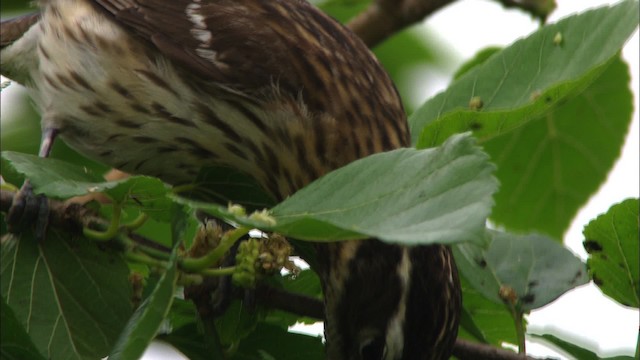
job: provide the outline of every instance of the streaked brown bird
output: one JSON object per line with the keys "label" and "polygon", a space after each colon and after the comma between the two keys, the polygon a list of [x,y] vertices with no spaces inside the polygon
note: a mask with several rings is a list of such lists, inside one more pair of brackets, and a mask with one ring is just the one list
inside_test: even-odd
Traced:
{"label": "streaked brown bird", "polygon": [[[353,33],[306,2],[298,0],[40,0],[40,13],[2,23],[1,47],[2,74],[26,86],[42,113],[43,143],[40,154],[46,157],[56,135],[83,154],[128,173],[152,175],[174,185],[191,182],[203,166],[230,166],[255,178],[278,201],[328,172],[364,156],[410,145],[405,113],[393,83],[369,50]],[[325,292],[327,360],[382,359],[447,359],[456,338],[460,304],[460,287],[450,248],[441,245],[405,247],[369,240],[318,246],[319,270]]]}

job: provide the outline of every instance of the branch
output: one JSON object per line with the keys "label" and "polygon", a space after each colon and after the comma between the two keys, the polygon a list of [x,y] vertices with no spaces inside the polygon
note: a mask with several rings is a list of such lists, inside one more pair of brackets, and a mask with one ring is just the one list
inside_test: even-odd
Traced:
{"label": "branch", "polygon": [[[105,220],[98,216],[91,210],[78,203],[70,202],[65,202],[49,199],[50,215],[48,225],[74,233],[81,232],[83,227],[93,224],[105,224]],[[8,190],[0,190],[0,212],[7,213],[11,207],[16,193]]]}
{"label": "branch", "polygon": [[369,7],[349,22],[347,26],[363,40],[368,47],[372,48],[390,36],[403,29],[419,22],[446,5],[452,3],[457,0],[374,0]]}
{"label": "branch", "polygon": [[287,292],[283,290],[268,286],[259,286],[256,290],[255,295],[258,302],[267,307],[285,311],[297,315],[320,319],[324,319],[324,307],[322,301],[308,296]]}
{"label": "branch", "polygon": [[[368,47],[372,48],[399,31],[422,21],[437,11],[456,0],[374,0],[366,9],[349,22],[347,26],[363,40]],[[494,0],[500,3],[506,8],[519,8],[537,18],[543,23],[551,12],[556,8],[555,0]]]}
{"label": "branch", "polygon": [[460,360],[538,360],[532,357],[515,353],[511,351],[498,348],[487,344],[477,343],[458,338],[454,346],[453,355]]}
{"label": "branch", "polygon": [[[270,308],[277,309],[293,313],[297,315],[305,316],[318,319],[324,319],[324,309],[322,301],[302,295],[290,293],[282,290],[266,286],[261,286],[257,288],[255,293],[257,302]],[[454,346],[453,355],[462,360],[538,360],[535,358],[518,354],[508,350],[498,348],[488,344],[476,343],[466,340],[458,338]]]}

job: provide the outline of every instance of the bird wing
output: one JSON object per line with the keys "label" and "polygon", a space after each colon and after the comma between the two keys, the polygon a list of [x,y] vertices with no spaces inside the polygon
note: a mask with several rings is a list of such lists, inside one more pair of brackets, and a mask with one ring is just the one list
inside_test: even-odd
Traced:
{"label": "bird wing", "polygon": [[307,109],[314,113],[326,113],[353,124],[358,123],[369,130],[373,121],[382,128],[387,119],[393,119],[393,131],[402,142],[407,143],[408,131],[405,125],[405,115],[397,92],[391,80],[370,51],[351,31],[303,0],[86,0],[92,2],[114,17],[115,21],[154,45],[162,54],[204,79],[257,98],[273,96],[273,88],[280,94],[279,98],[302,99]]}
{"label": "bird wing", "polygon": [[[305,17],[315,11],[304,11],[311,6],[303,2],[290,1],[228,0],[202,1],[180,0],[90,0],[112,15],[117,22],[151,43],[165,56],[203,77],[242,90],[261,88],[277,82],[280,87],[289,87],[291,91],[299,91],[308,84],[298,76],[306,69],[295,69],[290,66],[303,66],[291,58],[296,47],[302,50],[299,34],[292,34],[302,29],[286,27],[292,22],[287,18],[294,14]],[[313,37],[307,36],[310,42]]]}

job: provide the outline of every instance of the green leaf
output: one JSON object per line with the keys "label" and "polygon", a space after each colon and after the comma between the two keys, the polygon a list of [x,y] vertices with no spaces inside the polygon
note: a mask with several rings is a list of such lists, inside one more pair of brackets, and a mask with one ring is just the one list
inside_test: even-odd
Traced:
{"label": "green leaf", "polygon": [[478,66],[482,64],[488,59],[495,54],[501,51],[503,49],[499,47],[488,47],[477,52],[474,57],[462,64],[457,71],[453,74],[453,79],[456,80],[471,70]]}
{"label": "green leaf", "polygon": [[[491,218],[496,223],[513,230],[542,232],[560,239],[577,212],[605,180],[620,152],[631,120],[632,106],[632,94],[629,88],[629,67],[617,56],[603,74],[581,93],[548,113],[503,136],[497,137],[483,144],[497,166],[496,174],[501,184]],[[522,204],[526,204],[526,211],[516,211]]]}
{"label": "green leaf", "polygon": [[107,355],[131,314],[131,291],[128,279],[129,271],[120,254],[108,249],[102,249],[92,242],[81,238],[74,238],[50,228],[45,241],[36,242],[31,233],[23,233],[21,237],[9,236],[2,242],[0,281],[3,296],[19,321],[26,330],[36,347],[46,358],[59,359],[98,359]]}
{"label": "green leaf", "polygon": [[322,298],[322,289],[319,277],[315,272],[309,269],[305,269],[295,276],[278,277],[278,281],[287,292],[305,295],[310,297],[314,297],[320,299]]}
{"label": "green leaf", "polygon": [[488,299],[475,289],[465,277],[461,275],[461,285],[463,293],[463,309],[459,331],[459,336],[465,338],[494,345],[501,348],[503,343],[517,344],[517,336],[512,316],[508,309],[501,302],[499,304]]}
{"label": "green leaf", "polygon": [[186,356],[190,360],[208,360],[223,359],[220,357],[216,357],[215,354],[223,352],[223,349],[218,349],[214,352],[208,347],[216,344],[214,339],[205,339],[203,335],[199,330],[195,322],[191,322],[173,331],[169,334],[160,334],[157,339],[170,344],[173,346]]}
{"label": "green leaf", "polygon": [[577,359],[584,360],[632,360],[635,358],[631,356],[618,356],[612,357],[602,358],[595,353],[591,351],[581,347],[575,344],[568,342],[553,335],[549,334],[544,334],[540,335],[536,334],[527,334],[537,339],[542,339],[546,342],[550,343],[556,346],[565,352],[571,355]]}
{"label": "green leaf", "polygon": [[594,282],[605,294],[623,305],[638,308],[640,303],[640,272],[638,256],[639,243],[638,208],[640,203],[637,199],[628,199],[611,207],[606,213],[599,216],[588,224],[583,231],[585,237],[584,246],[589,254],[587,262],[589,273]]}
{"label": "green leaf", "polygon": [[91,172],[82,167],[59,160],[39,157],[34,155],[6,151],[2,153],[2,157],[13,168],[30,179],[35,193],[42,193],[49,197],[63,199],[93,193],[103,193],[116,202],[122,203],[126,206],[133,206],[140,209],[156,220],[168,223],[171,219],[169,210],[173,202],[167,196],[170,191],[170,187],[158,179],[146,176],[132,176],[116,181],[105,181],[102,177]]}
{"label": "green leaf", "polygon": [[492,176],[493,166],[467,133],[453,137],[437,149],[419,150],[408,148],[373,155],[356,161],[324,176],[290,197],[272,209],[271,214],[277,224],[267,224],[247,217],[234,215],[221,206],[181,199],[176,200],[236,223],[278,233],[298,239],[317,241],[328,241],[375,237],[384,241],[408,244],[450,243],[464,241],[482,241],[485,221],[492,205],[491,195],[497,188],[497,183]]}
{"label": "green leaf", "polygon": [[226,204],[230,202],[240,204],[251,209],[257,209],[274,206],[276,203],[275,199],[266,192],[257,181],[250,176],[233,168],[220,166],[201,169],[193,185],[193,188],[180,193],[183,196],[215,203]]}
{"label": "green leaf", "polygon": [[34,155],[5,151],[1,155],[15,170],[29,178],[36,193],[41,193],[51,197],[65,199],[70,197],[100,192],[105,193],[115,201],[120,202],[133,199],[137,203],[147,207],[156,208],[155,204],[169,192],[169,187],[156,178],[141,176],[132,176],[122,180],[114,181],[106,181],[100,176],[89,171],[82,167],[59,160],[39,157]]}
{"label": "green leaf", "polygon": [[[431,99],[412,115],[409,121],[414,142],[419,148],[437,145],[453,134],[473,130],[475,135],[483,141],[505,132],[512,130],[537,117],[583,89],[603,72],[611,58],[618,53],[626,40],[638,25],[638,1],[629,0],[612,7],[605,7],[572,16],[556,24],[547,25],[527,38],[516,42],[457,80],[444,92]],[[470,99],[478,97],[483,103],[481,111],[470,109]],[[563,39],[560,44],[553,40],[560,33]]]}
{"label": "green leaf", "polygon": [[167,316],[172,305],[177,287],[178,275],[177,262],[178,242],[175,246],[165,271],[157,282],[153,291],[144,301],[129,320],[129,321],[109,356],[109,360],[118,360],[139,359],[155,336]]}
{"label": "green leaf", "polygon": [[0,312],[0,358],[8,360],[20,360],[24,359],[39,360],[46,360],[35,346],[26,331],[4,299],[3,297]]}
{"label": "green leaf", "polygon": [[372,0],[311,0],[310,2],[316,5],[326,13],[340,22],[345,23],[356,15],[365,10],[371,1]]}
{"label": "green leaf", "polygon": [[384,241],[408,244],[426,244],[435,242],[450,243],[462,241],[481,241],[485,220],[492,205],[491,195],[497,189],[497,183],[491,175],[493,168],[482,151],[474,145],[474,140],[466,134],[451,137],[442,147],[430,150],[401,149],[375,155],[356,161],[321,178],[295,194],[274,208],[272,213],[277,221],[274,231],[300,239],[317,240],[337,239],[335,232],[343,231],[342,236],[351,232],[377,238]]}
{"label": "green leaf", "polygon": [[33,5],[29,2],[22,0],[7,0],[3,1],[0,7],[3,13],[11,11],[20,12],[24,12],[33,11]]}
{"label": "green leaf", "polygon": [[30,179],[36,193],[43,193],[50,197],[59,198],[65,198],[90,193],[92,188],[95,184],[105,182],[102,177],[86,170],[81,167],[56,159],[49,159],[41,158],[35,155],[26,154],[8,151],[2,151],[2,158],[7,161],[9,166]]}
{"label": "green leaf", "polygon": [[250,336],[242,340],[237,352],[229,359],[234,360],[251,360],[262,359],[295,360],[301,359],[310,360],[321,360],[325,358],[324,349],[321,338],[287,332],[288,331],[277,326],[261,323]]}
{"label": "green leaf", "polygon": [[223,346],[229,346],[236,343],[254,331],[258,322],[258,314],[254,307],[247,307],[245,302],[236,300],[231,303],[223,315],[217,318],[215,322],[220,341]]}
{"label": "green leaf", "polygon": [[[130,176],[121,180],[97,183],[91,190],[94,192],[103,192],[116,202],[122,202],[126,201],[141,205],[142,209],[151,210],[150,213],[157,212],[168,212],[169,206],[172,202],[164,197],[170,192],[169,186],[165,184],[156,178],[145,176]],[[169,219],[168,215],[165,220]]]}
{"label": "green leaf", "polygon": [[469,280],[473,287],[489,299],[497,303],[503,303],[498,294],[501,287],[507,286],[513,289],[517,295],[517,306],[524,311],[529,311],[543,306],[551,302],[570,289],[588,282],[585,265],[568,250],[558,243],[547,237],[539,235],[526,235],[522,236],[506,233],[492,232],[492,240],[487,250],[483,251],[470,244],[461,244],[454,248],[454,253],[458,267],[464,276]]}
{"label": "green leaf", "polygon": [[[269,286],[278,287],[289,293],[300,295],[304,295],[322,302],[322,289],[319,277],[315,272],[310,269],[306,269],[301,271],[297,276],[283,276],[268,278]],[[300,322],[311,324],[319,321],[320,319],[305,317],[279,310],[269,310],[266,314],[264,321],[268,323],[277,325],[286,328]]]}

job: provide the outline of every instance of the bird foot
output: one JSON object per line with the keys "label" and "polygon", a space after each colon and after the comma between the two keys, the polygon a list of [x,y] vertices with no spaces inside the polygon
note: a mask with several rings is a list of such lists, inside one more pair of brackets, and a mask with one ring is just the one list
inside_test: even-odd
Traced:
{"label": "bird foot", "polygon": [[43,195],[38,195],[34,194],[31,183],[27,180],[13,198],[12,204],[7,214],[6,219],[9,232],[15,234],[20,233],[32,227],[34,231],[35,238],[39,240],[43,239],[46,233],[50,212],[48,199]]}

